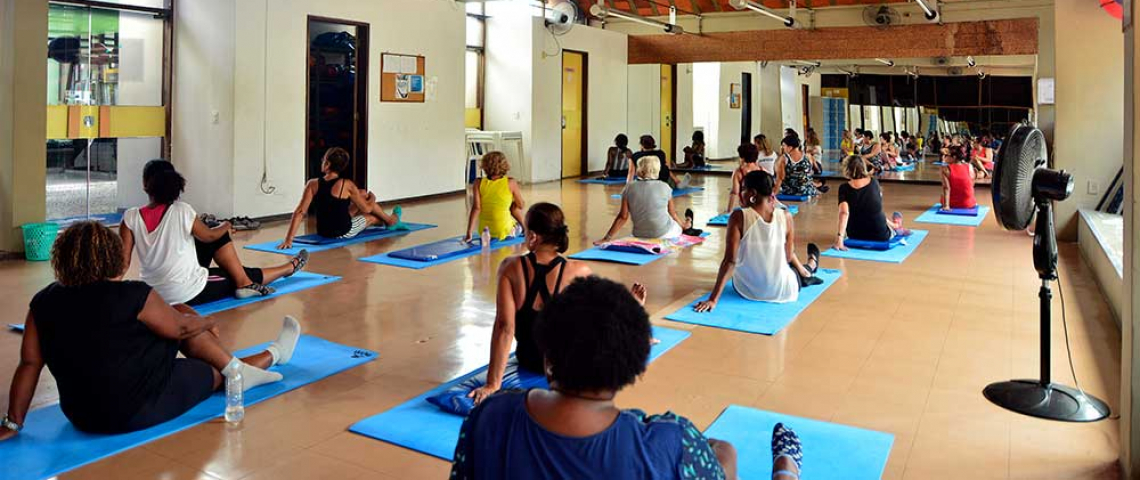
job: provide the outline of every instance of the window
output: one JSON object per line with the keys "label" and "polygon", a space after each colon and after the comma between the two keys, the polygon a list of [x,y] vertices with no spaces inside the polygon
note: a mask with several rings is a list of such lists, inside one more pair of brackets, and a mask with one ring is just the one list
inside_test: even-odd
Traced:
{"label": "window", "polygon": [[465,127],[470,128],[482,129],[483,78],[485,31],[485,12],[484,3],[473,3],[465,4],[467,13],[466,24],[465,84]]}

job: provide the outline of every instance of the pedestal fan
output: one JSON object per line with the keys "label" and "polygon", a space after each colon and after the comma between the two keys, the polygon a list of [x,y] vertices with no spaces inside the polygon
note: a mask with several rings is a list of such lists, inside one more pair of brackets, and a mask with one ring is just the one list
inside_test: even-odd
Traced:
{"label": "pedestal fan", "polygon": [[1036,226],[1033,247],[1034,264],[1042,283],[1039,291],[1041,332],[1040,347],[1041,378],[1032,380],[1013,380],[990,384],[984,390],[985,397],[996,405],[1023,414],[1046,419],[1076,422],[1093,422],[1109,416],[1109,408],[1104,402],[1078,389],[1051,382],[1051,282],[1057,280],[1057,247],[1052,202],[1066,200],[1072,192],[1074,183],[1070,173],[1048,168],[1045,140],[1041,131],[1029,125],[1016,125],[1010,133],[997,158],[993,180],[992,191],[995,216],[1003,227],[1010,230],[1025,230],[1036,214]]}

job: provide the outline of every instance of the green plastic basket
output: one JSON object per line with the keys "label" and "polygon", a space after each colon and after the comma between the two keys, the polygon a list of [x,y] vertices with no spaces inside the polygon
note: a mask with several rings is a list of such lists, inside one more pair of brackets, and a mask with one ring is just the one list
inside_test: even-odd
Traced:
{"label": "green plastic basket", "polygon": [[27,260],[32,261],[46,261],[50,260],[52,247],[60,229],[57,223],[33,223],[22,225],[22,229],[25,247],[25,255]]}

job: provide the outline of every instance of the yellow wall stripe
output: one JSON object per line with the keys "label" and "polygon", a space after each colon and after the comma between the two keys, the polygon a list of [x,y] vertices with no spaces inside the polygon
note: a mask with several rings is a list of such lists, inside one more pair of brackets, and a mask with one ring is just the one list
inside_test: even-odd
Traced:
{"label": "yellow wall stripe", "polygon": [[[49,105],[47,109],[47,139],[115,138],[152,137],[165,137],[166,108],[159,106],[83,106]],[[94,125],[87,127],[83,121],[88,114],[94,119]]]}

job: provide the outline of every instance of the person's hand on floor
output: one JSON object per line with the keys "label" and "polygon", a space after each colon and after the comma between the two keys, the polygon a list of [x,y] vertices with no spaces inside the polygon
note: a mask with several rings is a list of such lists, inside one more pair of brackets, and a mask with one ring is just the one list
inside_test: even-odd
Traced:
{"label": "person's hand on floor", "polygon": [[478,405],[487,398],[497,392],[500,388],[499,386],[489,384],[472,390],[468,395],[468,397],[473,399],[475,404]]}
{"label": "person's hand on floor", "polygon": [[287,250],[292,248],[293,244],[292,240],[285,240],[275,248],[282,250]]}
{"label": "person's hand on floor", "polygon": [[710,312],[714,310],[718,302],[711,300],[706,300],[704,301],[698,302],[694,309],[696,311],[701,313],[706,312]]}

